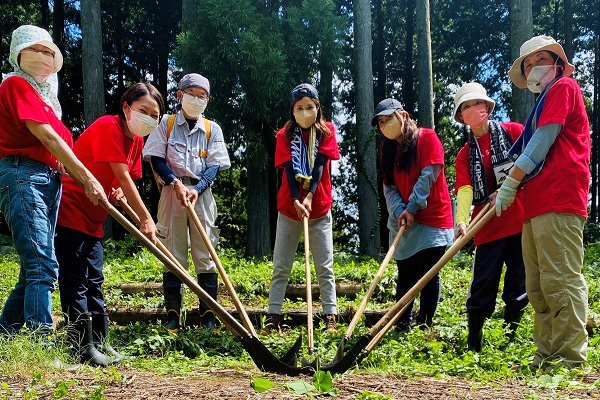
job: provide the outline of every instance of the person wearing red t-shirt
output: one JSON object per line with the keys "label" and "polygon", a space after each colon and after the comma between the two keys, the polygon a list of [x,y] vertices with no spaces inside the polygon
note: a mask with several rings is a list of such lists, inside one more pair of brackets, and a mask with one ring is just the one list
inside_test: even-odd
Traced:
{"label": "person wearing red t-shirt", "polygon": [[[59,265],[59,280],[61,307],[69,322],[68,336],[73,353],[83,361],[95,365],[106,365],[124,358],[106,342],[109,322],[101,286],[104,280],[103,271],[103,250],[102,246],[103,224],[108,214],[102,207],[83,201],[85,194],[82,188],[70,178],[64,180],[63,197],[60,207],[55,242],[56,252]],[[128,202],[141,220],[140,231],[156,244],[156,227],[137,190],[134,181],[142,177],[141,155],[144,144],[143,138],[158,126],[158,120],[164,112],[164,101],[159,91],[149,83],[135,83],[122,95],[118,116],[101,116],[83,132],[74,145],[73,151],[82,162],[98,179],[104,191],[114,203]]]}
{"label": "person wearing red t-shirt", "polygon": [[[454,120],[463,125],[468,141],[456,156],[456,185],[457,205],[455,239],[465,235],[472,204],[474,205],[473,216],[478,216],[485,204],[494,202],[497,189],[513,166],[513,162],[508,153],[511,146],[523,131],[523,125],[516,123],[502,123],[488,119],[495,106],[495,102],[490,98],[482,84],[471,82],[462,86],[457,92],[454,98]],[[513,341],[523,310],[528,303],[525,286],[525,273],[521,248],[521,234],[523,222],[523,210],[519,197],[514,204],[501,218],[491,219],[474,237],[476,247],[469,293],[466,304],[468,313],[468,349],[474,352],[482,351],[482,330],[485,318],[490,318],[495,308],[503,264],[506,264],[502,297],[506,305],[504,315],[505,327],[509,329],[507,336],[509,343]],[[505,350],[506,345],[500,347]]]}
{"label": "person wearing red t-shirt", "polygon": [[23,326],[46,337],[52,333],[52,297],[58,274],[58,267],[53,241],[59,204],[61,197],[61,175],[67,172],[85,186],[87,198],[95,204],[107,201],[100,184],[71,151],[72,139],[70,131],[60,120],[61,110],[57,95],[57,72],[62,68],[63,56],[46,30],[32,25],[23,25],[12,33],[9,60],[14,69],[4,80],[0,86],[0,209],[10,228],[15,248],[20,256],[20,271],[18,281],[4,304],[0,318],[0,330],[12,334],[19,332]]}
{"label": "person wearing red t-shirt", "polygon": [[279,211],[273,259],[274,266],[269,293],[269,320],[264,332],[281,331],[281,310],[288,281],[298,244],[303,231],[303,218],[308,218],[309,230],[309,239],[320,289],[323,311],[326,316],[326,330],[331,333],[336,331],[337,302],[333,269],[333,243],[331,210],[332,202],[332,191],[330,174],[331,160],[338,160],[340,156],[333,124],[324,120],[317,92],[313,85],[303,83],[294,88],[291,93],[290,119],[276,135],[275,167],[283,170],[282,182],[278,195],[277,207]]}
{"label": "person wearing red t-shirt", "polygon": [[524,220],[522,245],[526,274],[526,285],[528,297],[535,311],[534,332],[533,337],[537,350],[531,367],[543,368],[551,363],[571,367],[578,367],[587,360],[587,337],[586,326],[588,303],[587,285],[582,272],[584,251],[583,244],[583,228],[586,219],[590,179],[590,128],[582,92],[576,81],[570,77],[575,68],[568,60],[561,45],[549,36],[535,36],[520,47],[520,57],[515,60],[509,72],[512,82],[517,86],[539,94],[523,133],[511,150],[517,158],[514,166],[498,192],[496,199],[496,214],[501,215],[513,202],[521,185]]}
{"label": "person wearing red t-shirt", "polygon": [[[389,217],[387,224],[390,234],[390,245],[402,225],[406,226],[406,230],[398,244],[393,256],[397,263],[398,273],[396,299],[400,300],[442,256],[447,246],[452,243],[453,231],[452,208],[444,171],[444,149],[435,131],[427,128],[419,128],[397,100],[388,98],[378,103],[372,122],[373,127],[377,125],[383,136],[379,153],[379,160],[383,175],[383,186]],[[441,285],[438,273],[423,289],[420,296],[420,309],[415,322],[423,328],[430,327],[439,301]],[[397,331],[405,332],[410,329],[412,306],[411,302],[396,324]]]}

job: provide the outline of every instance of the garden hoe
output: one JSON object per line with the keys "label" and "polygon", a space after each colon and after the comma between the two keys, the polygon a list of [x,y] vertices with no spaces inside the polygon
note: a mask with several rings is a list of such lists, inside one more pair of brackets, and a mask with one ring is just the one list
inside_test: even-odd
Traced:
{"label": "garden hoe", "polygon": [[[255,337],[257,336],[252,323],[239,298],[212,244],[201,222],[194,209],[193,205],[190,202],[187,207],[187,211],[189,215],[201,236],[213,260],[234,303],[236,309],[246,329]],[[297,364],[297,354],[302,342],[302,337],[300,336],[289,350],[281,359],[284,363],[294,366]]]}
{"label": "garden hoe", "polygon": [[370,330],[368,334],[361,336],[352,348],[340,359],[330,364],[320,366],[321,370],[340,374],[345,372],[355,364],[360,363],[372,350],[380,341],[406,309],[409,303],[413,301],[414,299],[423,288],[461,248],[465,246],[472,237],[490,220],[495,216],[495,209],[492,207],[461,237],[453,243],[439,260],[408,292],[389,309],[386,313]]}
{"label": "garden hoe", "polygon": [[[309,228],[308,219],[305,215],[303,218],[304,240],[304,249],[306,284],[307,321],[307,334],[309,355],[314,355],[314,339],[313,318],[312,293],[310,259]],[[302,366],[310,366],[310,365],[318,367],[319,364],[318,355],[312,363],[304,358],[300,361]]]}
{"label": "garden hoe", "polygon": [[251,333],[226,310],[201,288],[196,281],[187,270],[182,269],[164,252],[155,245],[140,231],[119,212],[111,205],[100,201],[99,205],[104,208],[107,212],[142,244],[163,263],[207,305],[232,333],[232,334],[238,338],[259,369],[265,372],[270,372],[294,376],[301,374],[311,374],[315,372],[311,367],[300,367],[292,366],[275,357],[264,345],[258,338]]}
{"label": "garden hoe", "polygon": [[331,364],[334,364],[344,357],[344,347],[351,336],[366,308],[368,302],[381,280],[397,246],[404,232],[406,227],[402,226],[395,237],[370,286],[366,294],[363,298],[339,345],[335,356]]}

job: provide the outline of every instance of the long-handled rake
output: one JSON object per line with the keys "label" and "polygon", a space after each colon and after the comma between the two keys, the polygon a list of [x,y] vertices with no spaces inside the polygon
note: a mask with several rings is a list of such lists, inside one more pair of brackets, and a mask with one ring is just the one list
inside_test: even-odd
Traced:
{"label": "long-handled rake", "polygon": [[321,365],[319,369],[336,373],[342,373],[346,371],[355,364],[363,360],[381,340],[418,294],[423,288],[462,247],[490,220],[495,216],[495,209],[491,208],[461,237],[456,241],[448,249],[440,259],[406,294],[392,306],[380,320],[370,329],[369,333],[361,336],[355,344],[341,359],[326,365]]}

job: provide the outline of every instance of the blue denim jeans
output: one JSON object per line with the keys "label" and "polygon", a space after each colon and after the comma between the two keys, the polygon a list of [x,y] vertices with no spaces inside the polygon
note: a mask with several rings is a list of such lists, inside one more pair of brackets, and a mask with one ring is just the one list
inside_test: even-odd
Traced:
{"label": "blue denim jeans", "polygon": [[52,331],[52,293],[55,289],[58,275],[58,267],[54,247],[54,237],[61,193],[61,179],[59,174],[46,165],[30,159],[16,156],[9,156],[0,159],[0,209],[10,227],[15,247],[20,257],[20,271],[18,281],[4,304],[0,318],[0,328],[10,333],[15,333],[25,326],[31,330]]}

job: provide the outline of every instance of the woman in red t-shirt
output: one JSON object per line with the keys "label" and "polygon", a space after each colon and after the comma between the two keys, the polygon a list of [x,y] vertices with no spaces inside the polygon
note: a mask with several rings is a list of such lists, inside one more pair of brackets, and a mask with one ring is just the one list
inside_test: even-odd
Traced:
{"label": "woman in red t-shirt", "polygon": [[[510,147],[523,131],[523,125],[517,123],[490,121],[489,117],[495,106],[495,102],[490,98],[482,84],[471,82],[462,86],[455,95],[453,116],[456,122],[466,125],[462,130],[467,137],[467,142],[459,152],[456,159],[456,186],[457,202],[455,239],[465,234],[472,205],[474,218],[482,211],[484,205],[494,201],[497,189],[512,167],[513,162],[509,154]],[[472,277],[466,304],[468,313],[468,349],[474,352],[482,351],[482,330],[485,319],[490,317],[494,311],[503,267],[506,263],[502,298],[506,305],[504,315],[505,327],[510,328],[506,338],[512,342],[524,309],[528,302],[525,287],[525,274],[521,246],[521,234],[523,222],[523,208],[518,197],[514,206],[499,218],[493,218],[474,236],[476,249],[472,272]],[[504,343],[500,348],[507,348]]]}
{"label": "woman in red t-shirt", "polygon": [[58,274],[58,266],[53,244],[58,208],[61,196],[61,176],[66,170],[85,187],[86,197],[95,204],[106,199],[100,184],[75,156],[71,150],[72,140],[71,134],[61,121],[61,109],[57,97],[57,73],[62,66],[62,55],[47,31],[33,25],[23,25],[13,32],[10,49],[9,61],[14,69],[0,85],[0,210],[10,228],[15,248],[20,256],[20,269],[19,278],[4,305],[0,319],[0,330],[10,333],[16,333],[24,326],[45,336],[52,332],[52,297]]}
{"label": "woman in red t-shirt", "polygon": [[277,204],[279,213],[273,260],[274,266],[269,295],[269,321],[264,332],[281,331],[281,310],[288,280],[299,241],[303,231],[303,218],[309,218],[309,238],[319,284],[324,313],[326,317],[326,329],[330,332],[335,332],[336,326],[337,305],[333,267],[333,245],[331,207],[332,203],[332,191],[330,175],[330,161],[339,159],[340,157],[333,124],[326,122],[323,117],[317,91],[312,85],[304,83],[298,86],[291,91],[290,121],[277,133],[276,140],[275,167],[284,170]]}
{"label": "woman in red t-shirt", "polygon": [[[396,298],[400,300],[442,256],[447,245],[452,243],[453,231],[452,208],[444,171],[444,150],[436,133],[430,129],[418,127],[398,101],[386,98],[377,105],[372,122],[373,126],[377,125],[384,136],[380,149],[379,159],[383,174],[384,193],[389,214],[387,225],[390,231],[390,244],[401,226],[406,226],[406,230],[398,244],[393,256],[397,263],[398,271]],[[420,310],[415,320],[422,328],[431,326],[433,317],[439,300],[441,284],[437,273],[422,290],[420,298]],[[396,329],[405,332],[410,330],[412,302],[396,323]]]}
{"label": "woman in red t-shirt", "polygon": [[586,330],[588,302],[588,288],[582,271],[584,254],[583,231],[587,212],[590,178],[590,127],[583,95],[577,82],[570,76],[576,68],[570,64],[562,47],[551,36],[536,36],[525,42],[520,49],[520,57],[515,60],[509,72],[510,78],[516,86],[539,94],[523,133],[511,151],[519,155],[509,175],[499,189],[496,199],[496,213],[502,216],[517,196],[517,189],[521,186],[525,221],[522,234],[522,244],[526,275],[526,284],[529,300],[535,311],[535,319],[533,339],[538,349],[531,365],[535,368],[558,364],[572,368],[580,367],[587,359],[588,336]]}
{"label": "woman in red t-shirt", "polygon": [[[71,179],[65,179],[62,202],[60,206],[55,242],[57,258],[59,263],[59,284],[62,310],[69,320],[68,333],[71,349],[75,356],[93,365],[106,365],[124,358],[105,342],[108,334],[108,319],[101,286],[104,282],[103,269],[103,250],[102,246],[103,224],[108,214],[103,208],[82,201],[85,195],[82,188]],[[105,192],[114,203],[128,202],[141,220],[140,229],[152,242],[156,243],[156,227],[137,190],[134,181],[142,177],[141,155],[144,144],[143,138],[158,126],[158,122],[164,111],[163,97],[155,87],[148,83],[135,83],[122,95],[118,115],[100,117],[81,134],[73,148],[74,152],[84,164],[99,180]]]}

